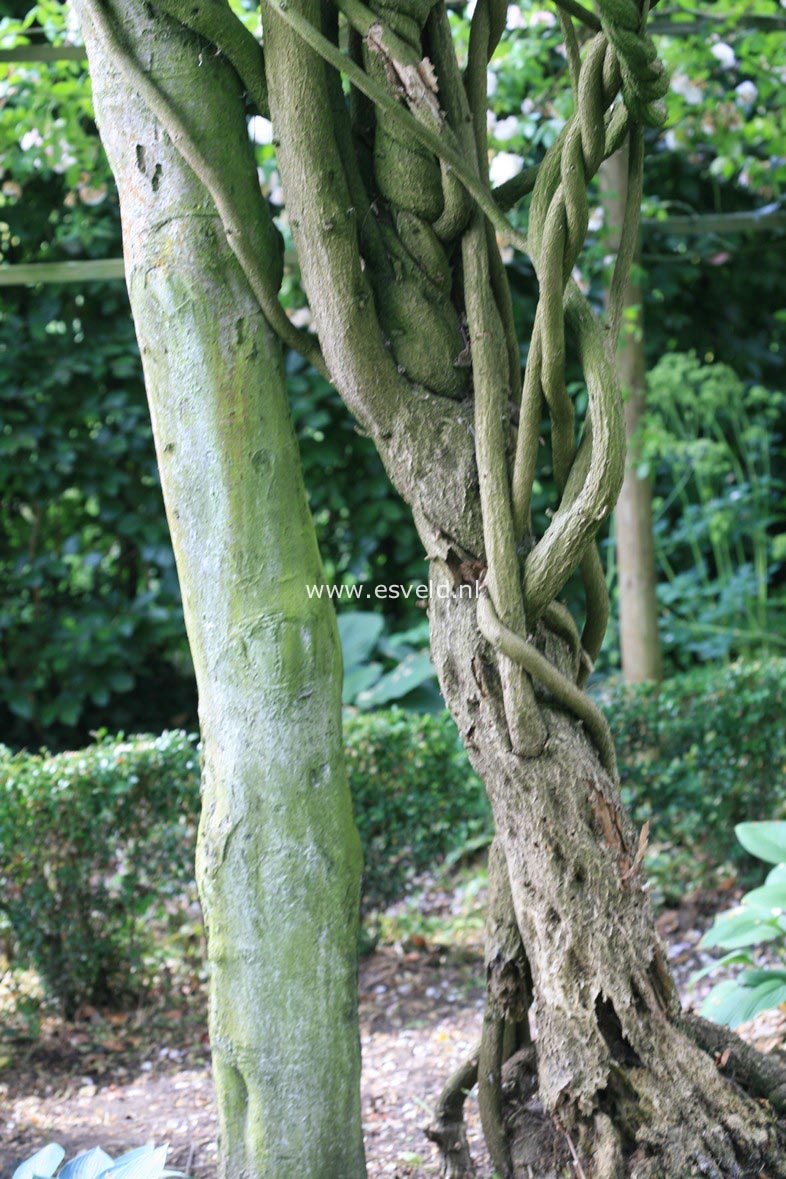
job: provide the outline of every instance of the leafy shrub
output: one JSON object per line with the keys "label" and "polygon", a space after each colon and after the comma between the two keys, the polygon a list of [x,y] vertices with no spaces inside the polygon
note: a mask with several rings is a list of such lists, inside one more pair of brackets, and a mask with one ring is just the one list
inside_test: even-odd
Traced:
{"label": "leafy shrub", "polygon": [[452,720],[445,712],[438,715],[414,714],[397,708],[386,712],[350,715],[344,719],[348,776],[365,857],[364,906],[371,909],[403,894],[408,879],[443,857],[489,841],[492,829],[490,810],[483,787],[470,768]]}
{"label": "leafy shrub", "polygon": [[[142,988],[142,953],[148,946],[142,919],[156,900],[178,894],[192,879],[198,800],[199,755],[196,740],[181,733],[165,733],[162,737],[106,738],[80,752],[47,756],[0,752],[0,916],[10,927],[16,963],[35,966],[49,994],[59,1000],[68,1015],[83,1001],[99,1004],[121,998]],[[465,760],[453,722],[447,715],[421,715],[399,710],[346,717],[347,765],[358,825],[365,850],[365,907],[375,906],[401,894],[410,876],[469,842],[488,839],[491,822],[484,791]]]}
{"label": "leafy shrub", "polygon": [[58,1171],[60,1164],[65,1156],[65,1151],[57,1144],[51,1142],[22,1163],[14,1172],[12,1179],[52,1179],[56,1174],[59,1179],[164,1179],[168,1177],[182,1176],[182,1172],[166,1169],[167,1146],[156,1148],[151,1144],[125,1153],[114,1160],[99,1147],[76,1157]]}
{"label": "leafy shrub", "polygon": [[[181,732],[160,737],[106,738],[82,752],[52,756],[0,753],[0,915],[10,924],[18,963],[35,965],[49,991],[70,1009],[85,999],[96,1001],[142,986],[141,955],[146,943],[140,921],[155,899],[179,893],[192,877],[194,831],[198,812],[198,746]],[[653,853],[647,865],[660,893],[672,898],[730,865],[748,871],[743,853],[730,836],[735,824],[754,814],[786,819],[786,660],[776,659],[694,671],[655,687],[608,687],[601,701],[617,737],[623,793],[637,824],[650,820]],[[493,822],[483,788],[469,766],[450,716],[393,709],[346,715],[345,730],[348,775],[365,856],[364,907],[368,912],[404,894],[411,878],[440,860],[483,845],[490,837]]]}
{"label": "leafy shrub", "polygon": [[703,364],[694,353],[667,352],[648,374],[648,411],[641,441],[641,466],[655,475],[654,530],[659,570],[658,596],[662,610],[661,636],[669,659],[678,666],[741,655],[762,655],[784,648],[783,629],[786,607],[779,574],[786,554],[783,541],[783,422],[786,392],[748,385],[727,364]]}
{"label": "leafy shrub", "polygon": [[143,939],[141,921],[153,902],[181,888],[191,877],[193,832],[198,796],[198,759],[193,742],[181,733],[166,733],[158,738],[104,739],[83,751],[52,756],[0,753],[0,912],[11,927],[17,958],[34,965],[50,994],[58,998],[69,1016],[82,1001],[101,1003],[138,989]]}
{"label": "leafy shrub", "polygon": [[[774,659],[701,669],[673,678],[658,686],[616,687],[605,693],[601,701],[617,741],[623,796],[637,825],[650,821],[652,847],[668,854],[651,862],[659,885],[669,896],[707,880],[718,866],[749,870],[744,852],[731,837],[734,825],[753,815],[786,818],[786,659]],[[688,853],[675,861],[675,850]]]}
{"label": "leafy shrub", "polygon": [[735,978],[722,981],[713,988],[702,1006],[702,1016],[735,1029],[761,1012],[786,1003],[786,969],[754,969],[753,947],[765,943],[786,964],[786,821],[740,823],[736,829],[738,840],[744,849],[763,861],[776,865],[768,874],[765,884],[747,893],[736,908],[719,916],[702,940],[702,947],[728,950],[723,957],[696,975],[693,981],[723,966],[741,965],[749,968],[739,972]]}

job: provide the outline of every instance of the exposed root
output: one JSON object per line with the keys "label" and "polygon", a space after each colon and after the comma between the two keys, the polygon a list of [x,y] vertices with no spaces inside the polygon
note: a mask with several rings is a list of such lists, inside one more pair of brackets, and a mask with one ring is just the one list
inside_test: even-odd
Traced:
{"label": "exposed root", "polygon": [[443,1179],[476,1179],[476,1170],[470,1154],[463,1114],[466,1097],[478,1080],[479,1048],[453,1073],[442,1091],[435,1110],[434,1121],[425,1130],[426,1136],[438,1146],[443,1162]]}
{"label": "exposed root", "polygon": [[495,1169],[503,1179],[512,1179],[513,1171],[511,1157],[503,1121],[502,1067],[505,1062],[505,1020],[486,1010],[479,1055],[479,1068],[478,1077],[480,1117],[486,1144]]}
{"label": "exposed root", "polygon": [[727,1028],[712,1023],[693,1013],[684,1013],[680,1022],[687,1035],[700,1047],[714,1057],[717,1066],[724,1075],[735,1081],[753,1097],[764,1098],[778,1114],[786,1111],[786,1059],[780,1054],[763,1055]]}

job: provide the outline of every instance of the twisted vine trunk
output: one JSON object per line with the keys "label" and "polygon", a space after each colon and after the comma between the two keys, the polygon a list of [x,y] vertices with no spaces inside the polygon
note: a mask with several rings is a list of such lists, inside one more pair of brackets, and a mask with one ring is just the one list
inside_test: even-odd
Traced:
{"label": "twisted vine trunk", "polygon": [[[198,686],[203,758],[197,873],[206,929],[210,975],[209,1024],[220,1127],[221,1173],[228,1179],[361,1179],[365,1175],[360,1120],[356,971],[360,852],[345,774],[341,733],[341,659],[332,604],[306,594],[323,576],[287,402],[281,350],[229,246],[212,200],[163,130],[103,39],[102,7],[80,5],[101,132],[120,191],[128,285],[143,362],[161,478]],[[263,268],[280,275],[280,251],[253,167],[240,86],[228,64],[191,33],[136,0],[114,5],[118,30],[144,72],[214,154],[214,163],[228,179]]]}
{"label": "twisted vine trunk", "polygon": [[[534,999],[531,1014],[537,1037],[536,1084],[542,1109],[555,1119],[558,1130],[553,1167],[544,1156],[544,1138],[534,1133],[532,1105],[520,1101],[521,1077],[508,1076],[505,1133],[513,1176],[559,1176],[571,1162],[571,1145],[593,1179],[684,1177],[694,1174],[741,1176],[786,1175],[786,1154],[766,1110],[727,1078],[697,1042],[702,1036],[681,1023],[679,1001],[653,921],[640,862],[639,838],[623,811],[618,792],[581,725],[541,692],[538,699],[549,733],[546,751],[531,760],[512,753],[496,659],[477,628],[475,603],[453,593],[454,576],[442,562],[434,562],[430,578],[445,590],[431,598],[432,652],[443,691],[475,769],[484,781],[493,809],[498,840],[506,860],[516,921],[531,970]],[[554,661],[567,667],[571,655],[561,641],[543,630],[538,640]],[[520,1066],[525,1074],[532,1069],[532,1054],[523,1053]]]}

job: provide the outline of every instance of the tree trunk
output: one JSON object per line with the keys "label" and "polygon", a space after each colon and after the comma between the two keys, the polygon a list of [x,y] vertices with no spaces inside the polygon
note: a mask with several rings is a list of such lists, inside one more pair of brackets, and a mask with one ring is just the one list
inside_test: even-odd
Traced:
{"label": "tree trunk", "polygon": [[[565,1174],[574,1150],[593,1179],[684,1177],[694,1174],[736,1176],[786,1175],[786,1153],[766,1110],[728,1080],[681,1023],[679,1001],[653,921],[640,864],[639,841],[622,808],[618,790],[582,725],[539,690],[538,701],[550,735],[545,753],[527,760],[511,752],[496,658],[478,633],[475,604],[455,595],[453,575],[442,562],[433,563],[430,577],[437,588],[431,599],[432,648],[444,696],[456,720],[473,765],[485,784],[492,804],[498,840],[505,854],[516,918],[532,974],[534,1000],[531,1015],[537,1034],[537,1080],[541,1105],[559,1127],[553,1164],[532,1155],[532,1112],[512,1101],[505,1112],[513,1176],[551,1177]],[[566,670],[572,655],[542,627],[536,643]],[[531,1056],[524,1054],[523,1068],[531,1068]]]}
{"label": "tree trunk", "polygon": [[[481,637],[478,597],[464,592],[485,575],[489,559],[485,531],[506,524],[506,480],[498,467],[480,472],[476,436],[487,425],[477,407],[490,388],[478,357],[497,379],[510,365],[505,349],[496,347],[495,315],[502,313],[491,280],[471,275],[463,254],[463,284],[473,284],[491,328],[485,333],[472,303],[465,299],[475,401],[455,399],[437,371],[428,387],[407,375],[410,336],[429,339],[424,317],[401,315],[395,335],[383,325],[388,290],[374,275],[374,222],[389,240],[390,221],[406,226],[399,207],[424,196],[428,162],[413,139],[375,142],[379,203],[354,222],[353,160],[339,149],[344,112],[329,105],[325,45],[317,40],[321,11],[317,0],[268,0],[264,6],[266,70],[282,180],[304,281],[329,370],[346,403],[374,438],[391,478],[410,506],[431,562],[430,641],[443,693],[491,801],[516,921],[532,977],[537,1045],[537,1087],[544,1114],[554,1119],[564,1151],[545,1148],[533,1164],[527,1157],[515,1102],[500,1114],[489,1091],[484,1110],[502,1170],[524,1178],[564,1175],[575,1150],[578,1172],[597,1179],[755,1175],[766,1162],[772,1174],[786,1175],[783,1141],[768,1112],[727,1079],[681,1024],[677,996],[652,919],[640,867],[640,847],[621,806],[606,729],[575,684],[582,672],[577,629],[554,600],[540,609],[514,647],[533,667],[535,717],[510,717],[499,663],[511,654]],[[615,491],[616,393],[601,336],[569,289],[565,304],[588,380],[592,436],[573,462],[568,415],[563,414],[563,459],[572,466],[556,525],[531,551],[549,553],[554,567],[565,557],[563,521],[585,533],[572,565],[575,569]],[[442,7],[409,0],[404,5],[373,5],[381,21],[400,8],[397,30],[409,43],[395,47],[388,77],[413,80],[406,55],[424,53],[422,22],[427,19],[429,60],[438,71],[439,93],[458,138],[467,127],[466,98]],[[491,1050],[500,1016],[517,1015],[517,996],[494,990],[489,1043],[453,1077],[438,1107],[433,1136],[446,1145],[446,1175],[470,1174],[460,1123],[461,1092],[488,1060],[492,1088],[498,1076]],[[461,223],[451,238],[441,219],[450,197],[448,168],[441,201],[415,207],[420,243],[461,238]],[[553,155],[542,166],[541,205],[558,200],[559,175],[578,176],[579,167]],[[493,43],[489,6],[478,4],[473,26],[479,48],[473,76],[482,76]],[[514,752],[511,721],[536,722],[547,738],[535,757]],[[496,497],[489,514],[480,510],[482,479],[494,477]],[[553,150],[576,150],[581,130],[576,120]],[[537,423],[520,419],[519,428],[537,448],[540,400],[534,398]],[[588,54],[597,89],[604,45],[596,41]],[[403,297],[412,272],[402,267],[390,275]],[[376,54],[387,33],[381,24],[367,34]],[[550,328],[563,293],[544,310],[543,330]],[[530,601],[536,590],[526,582],[533,554],[524,560],[524,596]],[[523,1048],[508,1064],[518,1063],[526,1070],[533,1053]],[[591,457],[603,431],[604,462]],[[565,390],[552,388],[555,407],[561,410]],[[553,567],[544,570],[559,588],[564,584]],[[542,686],[546,678],[572,710]],[[499,978],[492,954],[489,979]],[[528,972],[515,970],[523,987]]]}
{"label": "tree trunk", "polygon": [[[652,514],[652,488],[649,476],[639,476],[638,430],[646,412],[646,365],[643,330],[642,293],[638,282],[631,276],[628,280],[624,302],[626,311],[636,314],[635,322],[623,316],[622,332],[617,351],[617,366],[623,392],[628,457],[624,479],[615,510],[616,547],[618,575],[620,641],[623,676],[628,683],[655,682],[662,678],[662,657],[658,626],[657,583]],[[609,244],[612,251],[617,248],[622,224],[627,182],[627,150],[621,149],[603,163],[600,173],[601,189],[605,206]]]}
{"label": "tree trunk", "polygon": [[[365,1175],[360,1122],[356,966],[360,855],[343,764],[340,709],[341,659],[332,607],[327,600],[309,600],[305,587],[323,578],[286,399],[281,351],[229,247],[212,202],[108,51],[94,7],[81,5],[101,132],[120,190],[127,274],[198,687],[203,750],[203,802],[197,864],[210,964],[210,1027],[221,1134],[221,1173],[228,1179],[358,1179]],[[195,36],[134,0],[112,9],[128,45],[176,109],[209,146],[257,237],[259,258],[274,271],[279,264],[275,232],[260,194],[248,140],[241,88],[229,65]]]}

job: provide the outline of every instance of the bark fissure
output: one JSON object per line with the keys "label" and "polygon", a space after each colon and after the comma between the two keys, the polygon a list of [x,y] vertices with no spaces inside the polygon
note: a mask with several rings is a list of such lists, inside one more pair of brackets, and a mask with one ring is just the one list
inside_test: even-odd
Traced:
{"label": "bark fissure", "polygon": [[[621,805],[608,726],[581,688],[600,647],[609,608],[594,536],[614,505],[624,468],[624,426],[618,382],[603,327],[570,276],[587,228],[587,186],[605,157],[630,134],[637,160],[642,126],[658,122],[667,81],[635,0],[598,0],[599,30],[579,55],[571,24],[579,6],[561,4],[577,110],[538,168],[506,194],[491,194],[485,162],[486,66],[504,26],[504,3],[478,0],[471,26],[468,68],[460,74],[444,6],[428,0],[338,0],[352,27],[349,57],[318,0],[264,0],[265,79],[290,223],[327,370],[349,408],[374,439],[391,478],[411,507],[431,563],[431,646],[444,696],[491,799],[507,897],[489,929],[489,1002],[478,1062],[470,1061],[447,1088],[435,1123],[450,1174],[471,1174],[461,1116],[464,1087],[480,1076],[486,1134],[502,1174],[528,1175],[532,1165],[521,1140],[528,1127],[554,1122],[553,1147],[539,1136],[541,1174],[555,1177],[567,1161],[595,1179],[660,1176],[786,1174],[783,1138],[766,1110],[725,1074],[679,1019],[679,1005],[652,919],[640,864],[647,833],[634,833]],[[506,284],[492,227],[531,255],[541,290],[516,424],[518,366]],[[530,507],[543,417],[550,419],[555,511],[542,536],[533,534]],[[566,357],[573,348],[584,372],[590,409],[580,432],[565,384]],[[498,205],[532,187],[529,244],[511,230]],[[630,201],[609,312],[613,327],[635,227],[635,193]],[[557,600],[577,569],[585,588],[583,630]],[[258,630],[241,625],[243,643],[255,645],[278,624],[272,619]],[[348,126],[339,74],[352,84]],[[475,577],[478,594],[456,595],[456,584]],[[530,1010],[538,1049],[523,1048]],[[225,846],[230,859],[243,844],[242,826]],[[537,1095],[530,1079],[537,1055]]]}

